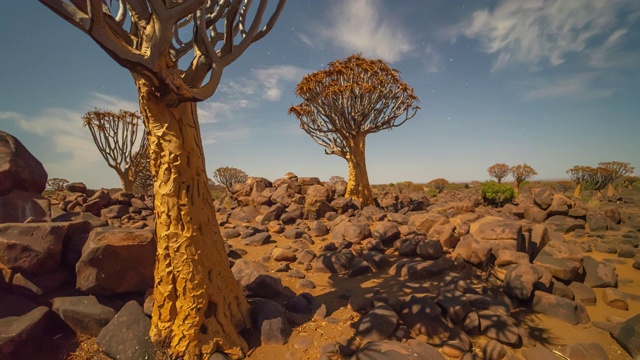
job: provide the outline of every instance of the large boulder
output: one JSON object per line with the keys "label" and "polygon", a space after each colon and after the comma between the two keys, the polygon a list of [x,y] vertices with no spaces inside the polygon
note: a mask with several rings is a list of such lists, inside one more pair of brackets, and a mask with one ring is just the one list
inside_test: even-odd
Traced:
{"label": "large boulder", "polygon": [[0,223],[21,223],[26,221],[33,222],[51,222],[51,210],[50,201],[40,195],[20,190],[15,190],[0,197]]}
{"label": "large boulder", "polygon": [[94,296],[72,296],[70,297],[58,297],[51,300],[52,306],[52,310],[77,333],[93,336],[98,336],[100,332],[116,315],[116,311],[111,308],[101,304],[98,301]]}
{"label": "large boulder", "polygon": [[306,219],[313,220],[317,220],[324,217],[327,212],[332,211],[329,201],[331,200],[331,192],[329,188],[321,185],[313,185],[308,188],[305,197],[304,215]]}
{"label": "large boulder", "polygon": [[11,316],[0,319],[0,359],[26,359],[41,358],[31,353],[39,353],[38,349],[34,349],[34,344],[40,342],[48,329],[54,326],[56,318],[46,306],[40,306],[25,314],[20,316]]}
{"label": "large boulder", "polygon": [[550,273],[543,268],[532,264],[525,263],[523,264],[515,264],[508,267],[504,281],[504,292],[509,295],[522,300],[526,300],[530,297],[534,290],[545,290],[549,288],[552,279]]}
{"label": "large boulder", "polygon": [[47,273],[55,271],[60,265],[62,254],[63,242],[67,229],[68,225],[61,223],[31,223],[27,224],[0,224],[0,263],[11,270],[19,272],[32,273]]}
{"label": "large boulder", "polygon": [[640,358],[640,314],[638,314],[616,325],[611,331],[611,336],[635,359]]}
{"label": "large boulder", "polygon": [[245,259],[239,259],[234,264],[231,270],[235,278],[246,292],[249,297],[256,297],[270,299],[278,298],[283,293],[284,288],[280,279],[269,274],[269,270],[262,264],[249,261]]}
{"label": "large boulder", "polygon": [[534,291],[534,295],[532,305],[532,310],[561,320],[573,325],[589,323],[590,319],[583,305],[577,302],[541,291]]}
{"label": "large boulder", "polygon": [[34,157],[18,139],[7,133],[0,130],[0,196],[3,196],[15,190],[21,190],[32,193],[38,194],[42,193],[45,189],[48,176],[41,162]]}
{"label": "large boulder", "polygon": [[82,256],[76,265],[77,282],[76,287],[80,290],[94,294],[108,295],[131,292],[142,292],[153,286],[156,249],[155,235],[152,231],[145,229],[140,230],[104,227],[96,229],[91,232],[82,250]]}
{"label": "large boulder", "polygon": [[139,304],[134,301],[128,301],[108,325],[103,328],[97,338],[98,343],[105,353],[114,359],[130,360],[147,359],[154,358],[156,354],[156,349],[150,339],[149,333],[151,322],[149,318],[144,314],[143,309]]}

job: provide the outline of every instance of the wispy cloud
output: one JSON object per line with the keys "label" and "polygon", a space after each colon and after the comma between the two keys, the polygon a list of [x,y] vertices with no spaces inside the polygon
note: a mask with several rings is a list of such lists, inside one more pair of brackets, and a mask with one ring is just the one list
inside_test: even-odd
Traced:
{"label": "wispy cloud", "polygon": [[527,81],[526,85],[527,89],[521,98],[525,101],[531,101],[540,99],[551,98],[565,97],[586,100],[608,97],[614,94],[614,89],[600,87],[595,84],[596,76],[594,73],[578,73],[580,74],[567,75],[550,79],[545,79],[541,78],[533,80]]}
{"label": "wispy cloud", "polygon": [[[495,55],[493,70],[498,70],[512,63],[523,63],[534,69],[544,66],[557,66],[564,63],[571,54],[585,54],[590,57],[593,65],[604,65],[603,57],[605,53],[624,40],[629,24],[637,20],[636,14],[640,9],[640,3],[635,0],[583,0],[577,1],[555,0],[540,0],[516,1],[502,0],[493,10],[485,9],[474,12],[471,18],[446,30],[453,41],[461,36],[479,40],[483,51]],[[625,17],[620,14],[632,14]]]}
{"label": "wispy cloud", "polygon": [[252,71],[260,86],[264,88],[263,99],[270,101],[279,101],[282,95],[282,88],[285,83],[287,84],[296,83],[305,75],[310,72],[302,68],[290,65],[280,65],[268,68],[256,69]]}
{"label": "wispy cloud", "polygon": [[439,52],[436,51],[431,45],[432,44],[427,44],[426,49],[425,47],[424,53],[423,62],[428,73],[437,73],[441,71],[443,66],[442,57]]}
{"label": "wispy cloud", "polygon": [[317,39],[311,39],[308,34],[300,34],[300,38],[304,43],[311,44],[320,42],[333,44],[342,49],[352,52],[361,52],[364,56],[383,59],[389,62],[395,62],[402,59],[414,50],[411,34],[403,25],[402,21],[393,18],[390,11],[385,8],[380,0],[350,0],[346,1],[333,2],[329,17],[316,27]]}

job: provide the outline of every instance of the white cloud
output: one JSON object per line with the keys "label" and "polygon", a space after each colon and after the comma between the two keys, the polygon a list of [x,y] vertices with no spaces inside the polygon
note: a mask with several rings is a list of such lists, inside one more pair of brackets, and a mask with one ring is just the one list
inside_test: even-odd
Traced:
{"label": "white cloud", "polygon": [[[471,18],[446,30],[453,41],[460,36],[479,40],[484,51],[497,56],[492,70],[498,70],[513,62],[525,63],[534,69],[545,65],[556,66],[562,64],[573,54],[589,54],[596,57],[620,41],[625,34],[628,22],[636,20],[636,16],[620,17],[621,12],[636,13],[640,4],[635,0],[501,0],[493,10],[484,9],[474,12]],[[591,49],[601,49],[595,52]]]}
{"label": "white cloud", "polygon": [[268,68],[256,69],[251,71],[264,90],[263,97],[265,100],[272,101],[279,101],[282,95],[282,88],[283,82],[292,83],[297,83],[310,71],[291,65],[281,65]]}
{"label": "white cloud", "polygon": [[411,33],[404,27],[402,22],[392,18],[390,11],[384,8],[380,0],[350,0],[334,2],[329,18],[316,27],[319,38],[312,42],[308,35],[299,35],[301,40],[308,44],[323,42],[332,44],[350,52],[360,52],[367,57],[380,58],[389,62],[399,61],[414,50]]}
{"label": "white cloud", "polygon": [[431,45],[432,44],[427,44],[424,53],[423,62],[428,73],[437,73],[441,71],[443,66],[442,57]]}
{"label": "white cloud", "polygon": [[591,73],[582,73],[573,75],[564,76],[549,80],[545,79],[538,79],[526,82],[527,89],[521,99],[528,101],[549,98],[567,97],[585,100],[589,100],[611,96],[615,92],[611,89],[594,86],[595,74]]}

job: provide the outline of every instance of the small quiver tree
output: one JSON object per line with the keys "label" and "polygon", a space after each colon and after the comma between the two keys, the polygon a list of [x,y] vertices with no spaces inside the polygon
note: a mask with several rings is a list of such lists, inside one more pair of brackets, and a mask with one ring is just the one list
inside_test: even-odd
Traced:
{"label": "small quiver tree", "polygon": [[496,179],[498,184],[500,184],[502,180],[508,176],[510,172],[510,168],[507,164],[501,163],[497,163],[488,168],[487,170],[491,178],[495,178]]}
{"label": "small quiver tree", "polygon": [[69,181],[63,178],[48,178],[46,186],[47,184],[46,189],[51,190],[58,191],[62,191],[65,189],[65,185],[69,183]]}
{"label": "small quiver tree", "polygon": [[213,176],[213,180],[222,185],[227,189],[227,193],[231,195],[231,189],[234,184],[239,183],[245,184],[249,176],[245,172],[239,169],[232,167],[220,167],[214,171]]}
{"label": "small quiver tree", "polygon": [[525,163],[523,164],[514,166],[510,168],[510,173],[514,179],[516,185],[515,187],[517,191],[519,191],[521,183],[537,175],[537,173],[532,167]]}
{"label": "small quiver tree", "polygon": [[138,113],[122,110],[117,113],[108,110],[104,111],[96,109],[86,113],[83,118],[83,126],[88,128],[100,153],[110,167],[115,170],[121,181],[123,190],[132,192],[135,184],[144,162],[139,156],[133,156],[145,148],[148,152],[147,138],[144,134],[144,130],[140,131],[142,124],[142,118]]}
{"label": "small quiver tree", "polygon": [[618,162],[614,161],[612,162],[602,162],[598,163],[598,168],[604,169],[602,171],[608,178],[608,182],[607,196],[614,196],[615,194],[614,183],[625,176],[633,174],[635,168],[630,165],[630,163],[624,162]]}
{"label": "small quiver tree", "polygon": [[154,177],[154,208],[156,221],[157,253],[155,270],[154,301],[150,334],[152,341],[168,343],[168,356],[173,359],[206,359],[215,352],[224,352],[234,358],[242,357],[248,346],[237,330],[251,324],[249,307],[241,288],[233,276],[215,215],[212,198],[208,195],[207,178],[196,103],[210,98],[218,87],[224,68],[241,56],[251,44],[261,39],[271,31],[284,7],[286,0],[279,0],[269,8],[269,0],[192,0],[170,1],[148,0],[38,0],[51,10],[94,40],[111,58],[130,72],[137,88],[140,108],[148,134],[151,171]]}
{"label": "small quiver tree", "polygon": [[301,127],[315,142],[324,147],[326,154],[339,156],[345,159],[349,166],[348,184],[345,196],[359,200],[363,206],[372,205],[374,201],[366,167],[365,152],[365,140],[367,135],[400,126],[415,115],[418,109],[418,99],[414,94],[413,89],[400,79],[398,70],[392,69],[382,60],[372,60],[364,58],[358,54],[329,63],[327,68],[305,76],[296,87],[295,94],[303,100],[299,105],[290,107],[289,112],[298,118]]}
{"label": "small quiver tree", "polygon": [[580,197],[584,186],[591,177],[591,173],[596,170],[592,167],[584,166],[575,166],[566,171],[570,177],[571,181],[576,185],[574,192],[573,197],[576,198]]}
{"label": "small quiver tree", "polygon": [[133,191],[136,194],[140,194],[147,195],[149,191],[153,189],[154,179],[150,169],[150,163],[148,143],[147,143],[145,148],[141,148],[139,151],[134,154],[134,156],[139,163],[137,176],[134,184]]}
{"label": "small quiver tree", "polygon": [[427,183],[427,185],[434,189],[437,193],[441,193],[446,187],[449,183],[447,179],[441,178],[437,178]]}

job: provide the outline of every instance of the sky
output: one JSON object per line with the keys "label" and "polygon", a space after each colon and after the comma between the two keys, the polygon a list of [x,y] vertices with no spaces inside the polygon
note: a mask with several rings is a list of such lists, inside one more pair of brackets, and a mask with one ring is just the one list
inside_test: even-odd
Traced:
{"label": "sky", "polygon": [[[225,69],[217,93],[198,105],[208,175],[223,165],[239,168],[250,175],[275,180],[288,172],[327,180],[333,175],[348,177],[347,161],[329,154],[300,128],[298,119],[287,114],[288,108],[302,101],[293,94],[296,85],[304,75],[326,68],[328,62],[355,54],[387,61],[415,91],[421,107],[416,116],[397,128],[368,135],[366,147],[367,168],[372,185],[409,181],[422,184],[438,177],[457,182],[489,180],[487,168],[496,163],[532,165],[541,180],[567,178],[565,171],[575,165],[595,166],[602,161],[627,161],[640,172],[640,3],[636,0],[514,0],[492,1],[462,0],[289,0],[274,29]],[[102,158],[80,118],[93,108],[138,110],[137,93],[130,73],[112,60],[85,34],[36,1],[2,0],[0,12],[6,19],[0,23],[0,129],[14,135],[42,162],[50,176],[86,183],[90,188],[121,186],[118,178]]]}

